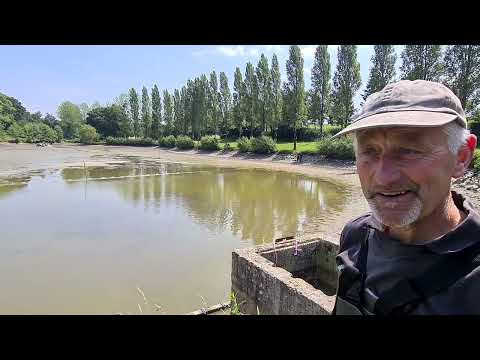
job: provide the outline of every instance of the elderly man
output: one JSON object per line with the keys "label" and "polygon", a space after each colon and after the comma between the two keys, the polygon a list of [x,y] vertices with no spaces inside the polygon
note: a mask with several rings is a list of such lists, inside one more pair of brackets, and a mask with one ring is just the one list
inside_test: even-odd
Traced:
{"label": "elderly man", "polygon": [[410,81],[406,80],[387,85],[383,90],[368,97],[361,112],[352,124],[336,135],[351,134],[354,142],[357,169],[363,193],[369,204],[371,212],[349,222],[342,231],[337,261],[339,280],[334,314],[360,315],[447,314],[480,314],[480,216],[463,196],[451,190],[451,180],[462,176],[470,164],[477,141],[475,135],[469,133],[460,100],[442,84],[422,80]]}

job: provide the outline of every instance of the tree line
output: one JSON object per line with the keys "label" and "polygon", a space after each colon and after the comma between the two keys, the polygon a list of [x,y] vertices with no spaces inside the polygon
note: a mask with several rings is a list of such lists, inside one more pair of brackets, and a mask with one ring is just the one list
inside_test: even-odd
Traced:
{"label": "tree line", "polygon": [[[157,139],[170,135],[185,135],[198,139],[204,135],[218,135],[225,138],[251,137],[265,135],[281,140],[293,140],[295,149],[297,139],[309,129],[318,139],[324,135],[324,124],[334,125],[341,129],[348,125],[355,111],[354,100],[362,84],[356,45],[339,45],[337,55],[337,64],[332,77],[331,61],[327,45],[319,45],[316,49],[311,75],[311,89],[305,89],[304,72],[304,63],[299,45],[289,47],[289,55],[285,65],[287,79],[282,83],[278,58],[274,53],[270,60],[262,53],[257,64],[247,63],[243,72],[240,68],[236,67],[232,84],[224,72],[218,74],[214,71],[186,81],[184,85],[172,92],[164,89],[161,93],[156,83],[150,91],[144,86],[139,93],[134,87],[105,106],[96,103],[91,106],[84,104],[76,105],[70,102],[64,102],[58,107],[59,124],[66,139],[79,137],[80,127],[91,126],[103,137],[128,137]],[[441,45],[406,45],[401,54],[400,75],[396,75],[397,56],[393,45],[375,45],[368,79],[362,98],[380,90],[389,83],[401,79],[421,79],[441,82],[448,86],[460,99],[464,108],[469,116],[478,116],[478,107],[480,100],[480,45],[459,45],[447,46],[443,51]]]}

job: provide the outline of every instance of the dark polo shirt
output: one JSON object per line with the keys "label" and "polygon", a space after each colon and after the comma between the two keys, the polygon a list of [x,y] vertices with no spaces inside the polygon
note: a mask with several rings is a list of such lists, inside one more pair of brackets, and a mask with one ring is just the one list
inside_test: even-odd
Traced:
{"label": "dark polo shirt", "polygon": [[[401,278],[413,278],[422,273],[428,268],[440,260],[442,254],[457,252],[475,243],[480,240],[480,216],[463,196],[452,191],[453,199],[457,207],[465,212],[467,216],[462,223],[446,234],[428,243],[420,245],[406,245],[388,236],[375,221],[370,213],[362,216],[350,222],[344,227],[340,241],[340,249],[337,258],[337,265],[347,264],[351,266],[355,263],[360,246],[358,241],[347,241],[349,231],[354,231],[365,223],[376,229],[368,247],[367,270],[365,285],[367,290],[364,300],[368,311],[373,312],[373,307],[379,294],[395,285]],[[462,277],[446,290],[438,293],[416,307],[412,314],[480,314],[480,267],[477,267],[467,275]]]}

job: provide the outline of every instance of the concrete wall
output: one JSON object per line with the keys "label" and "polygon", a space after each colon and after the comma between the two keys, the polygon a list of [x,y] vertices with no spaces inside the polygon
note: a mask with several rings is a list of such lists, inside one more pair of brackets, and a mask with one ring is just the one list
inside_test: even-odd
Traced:
{"label": "concrete wall", "polygon": [[[294,240],[276,245],[245,249],[235,250],[232,255],[232,290],[236,295],[241,312],[248,314],[257,314],[257,307],[260,314],[293,314],[328,315],[333,309],[335,297],[326,287],[336,289],[337,277],[335,259],[338,249],[338,245],[328,239],[313,238],[298,243],[296,256]],[[326,286],[324,290],[316,288],[301,278],[294,278],[291,274],[309,270],[311,274],[312,268],[314,272],[313,276],[319,278]]]}

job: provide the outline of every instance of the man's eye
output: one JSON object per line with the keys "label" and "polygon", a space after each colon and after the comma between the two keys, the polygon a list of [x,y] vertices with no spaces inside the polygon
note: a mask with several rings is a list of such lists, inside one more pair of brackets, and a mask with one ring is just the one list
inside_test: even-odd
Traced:
{"label": "man's eye", "polygon": [[361,151],[362,156],[363,155],[372,155],[376,154],[376,150],[372,148],[368,148]]}
{"label": "man's eye", "polygon": [[420,154],[421,152],[417,150],[413,149],[405,148],[401,148],[400,151],[401,154],[412,155],[416,154]]}

